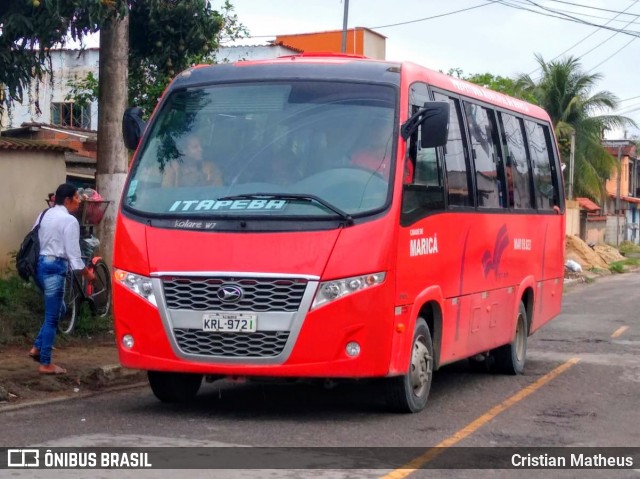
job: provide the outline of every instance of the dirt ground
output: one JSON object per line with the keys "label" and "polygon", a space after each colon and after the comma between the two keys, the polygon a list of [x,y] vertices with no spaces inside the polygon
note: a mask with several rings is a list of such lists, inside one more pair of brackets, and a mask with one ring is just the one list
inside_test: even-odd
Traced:
{"label": "dirt ground", "polygon": [[0,407],[5,404],[81,394],[98,390],[106,387],[144,381],[144,374],[128,370],[126,374],[112,374],[111,369],[104,366],[113,366],[120,371],[116,347],[112,336],[107,335],[103,337],[83,338],[64,338],[56,341],[56,348],[53,352],[53,362],[67,369],[67,375],[43,375],[38,373],[38,364],[27,355],[31,345],[26,342],[20,344],[0,345]]}

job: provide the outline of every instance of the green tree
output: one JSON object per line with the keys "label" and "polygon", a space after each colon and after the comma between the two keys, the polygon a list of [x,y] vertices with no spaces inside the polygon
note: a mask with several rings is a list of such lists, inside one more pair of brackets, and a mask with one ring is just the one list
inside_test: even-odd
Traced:
{"label": "green tree", "polygon": [[[70,38],[81,42],[86,35],[98,31],[101,24],[110,18],[126,15],[126,3],[122,0],[70,0],[66,1],[50,0],[15,0],[0,2],[0,83],[7,94],[3,96],[0,109],[9,108],[14,101],[23,102],[24,94],[33,84],[37,85],[44,75],[51,72],[51,63],[50,50],[57,46],[64,46]],[[36,109],[38,99],[36,94]]]}
{"label": "green tree", "polygon": [[[212,52],[221,38],[241,34],[245,31],[232,13],[231,3],[225,1],[223,8],[230,20],[225,20],[219,12],[212,10],[207,0],[14,0],[0,2],[0,92],[7,91],[7,95],[0,95],[0,114],[3,108],[10,108],[14,101],[23,102],[24,92],[35,86],[35,107],[39,109],[38,86],[45,75],[49,74],[52,82],[53,78],[50,52],[52,48],[65,45],[69,38],[82,42],[88,33],[101,32],[99,91],[88,89],[86,79],[80,79],[71,95],[86,101],[99,94],[97,184],[105,199],[117,202],[124,184],[127,168],[127,155],[121,137],[121,120],[127,101],[128,63],[132,66],[131,81],[133,92],[132,97],[150,110],[173,74]],[[110,260],[115,221],[114,208],[110,208],[101,227],[101,238],[106,258]]]}
{"label": "green tree", "polygon": [[448,70],[447,74],[449,75],[492,90],[500,92],[507,95],[520,98],[531,102],[536,99],[522,90],[522,86],[514,79],[507,77],[497,76],[491,73],[487,73],[465,74],[462,68],[456,67]]}
{"label": "green tree", "polygon": [[[139,105],[149,114],[174,74],[194,64],[213,61],[214,54],[221,42],[247,36],[247,31],[239,21],[230,1],[226,0],[218,11],[213,9],[207,0],[101,0],[70,0],[63,2],[52,0],[17,0],[9,3],[0,2],[0,85],[6,85],[8,94],[0,107],[10,108],[12,101],[22,102],[27,91],[47,74],[51,74],[49,50],[57,45],[63,46],[69,39],[68,32],[74,40],[82,41],[87,34],[98,31],[112,15],[129,13],[129,76],[128,103]],[[68,97],[74,101],[89,102],[98,98],[97,80],[88,76],[71,80],[67,85],[72,88]],[[40,106],[36,91],[35,102]]]}
{"label": "green tree", "polygon": [[598,81],[603,77],[599,74],[588,74],[583,72],[578,58],[570,56],[557,61],[545,62],[541,55],[535,55],[542,71],[540,79],[535,80],[527,75],[521,75],[517,80],[518,87],[526,94],[534,98],[536,103],[547,111],[553,122],[563,161],[569,164],[571,136],[575,133],[575,164],[574,195],[590,197],[595,200],[601,200],[605,194],[604,186],[612,171],[618,167],[616,159],[607,152],[602,145],[602,135],[605,130],[627,126],[636,126],[632,120],[626,117],[608,114],[610,110],[615,110],[618,104],[616,96],[607,91],[592,92]]}
{"label": "green tree", "polygon": [[131,10],[130,45],[129,104],[141,106],[148,116],[151,113],[162,93],[175,74],[195,64],[213,62],[213,55],[222,41],[239,38],[247,35],[246,29],[238,20],[229,1],[225,1],[220,10],[213,10],[208,0],[183,0],[177,3],[165,0],[146,0],[133,3]]}

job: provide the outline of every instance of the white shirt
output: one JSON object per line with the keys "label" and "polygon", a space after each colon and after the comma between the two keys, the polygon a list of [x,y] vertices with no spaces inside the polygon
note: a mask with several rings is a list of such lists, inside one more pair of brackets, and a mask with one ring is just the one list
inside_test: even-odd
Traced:
{"label": "white shirt", "polygon": [[[49,255],[67,259],[70,263],[73,270],[78,270],[84,269],[85,265],[81,258],[81,253],[79,239],[80,232],[78,220],[68,212],[67,208],[63,205],[56,205],[47,211],[42,220],[38,234],[40,245],[40,255]],[[35,226],[42,215],[42,212],[36,221]]]}

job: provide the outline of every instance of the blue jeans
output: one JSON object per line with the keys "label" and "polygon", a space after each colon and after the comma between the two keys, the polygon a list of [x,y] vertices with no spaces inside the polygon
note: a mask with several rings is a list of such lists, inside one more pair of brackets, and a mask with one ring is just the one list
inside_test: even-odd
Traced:
{"label": "blue jeans", "polygon": [[37,278],[37,283],[44,293],[45,313],[44,322],[34,343],[34,347],[40,351],[40,363],[48,366],[51,362],[51,353],[56,334],[59,319],[61,314],[64,310],[64,294],[65,280],[68,268],[68,260],[60,258],[54,258],[46,256],[40,256],[38,261]]}

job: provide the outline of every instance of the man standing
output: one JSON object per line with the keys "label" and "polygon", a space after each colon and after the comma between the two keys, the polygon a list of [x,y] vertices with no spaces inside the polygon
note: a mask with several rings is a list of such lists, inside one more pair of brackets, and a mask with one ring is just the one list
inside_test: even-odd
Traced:
{"label": "man standing", "polygon": [[83,276],[89,281],[93,281],[95,277],[92,271],[87,268],[81,258],[79,239],[79,224],[77,220],[72,214],[78,211],[81,201],[76,187],[69,184],[61,184],[55,192],[55,204],[42,219],[38,235],[40,246],[40,253],[37,271],[37,282],[44,294],[45,308],[44,322],[29,354],[32,358],[40,363],[39,372],[43,374],[66,374],[65,369],[51,362],[52,347],[54,342],[58,323],[63,306],[65,279],[70,264],[73,270],[81,270]]}

